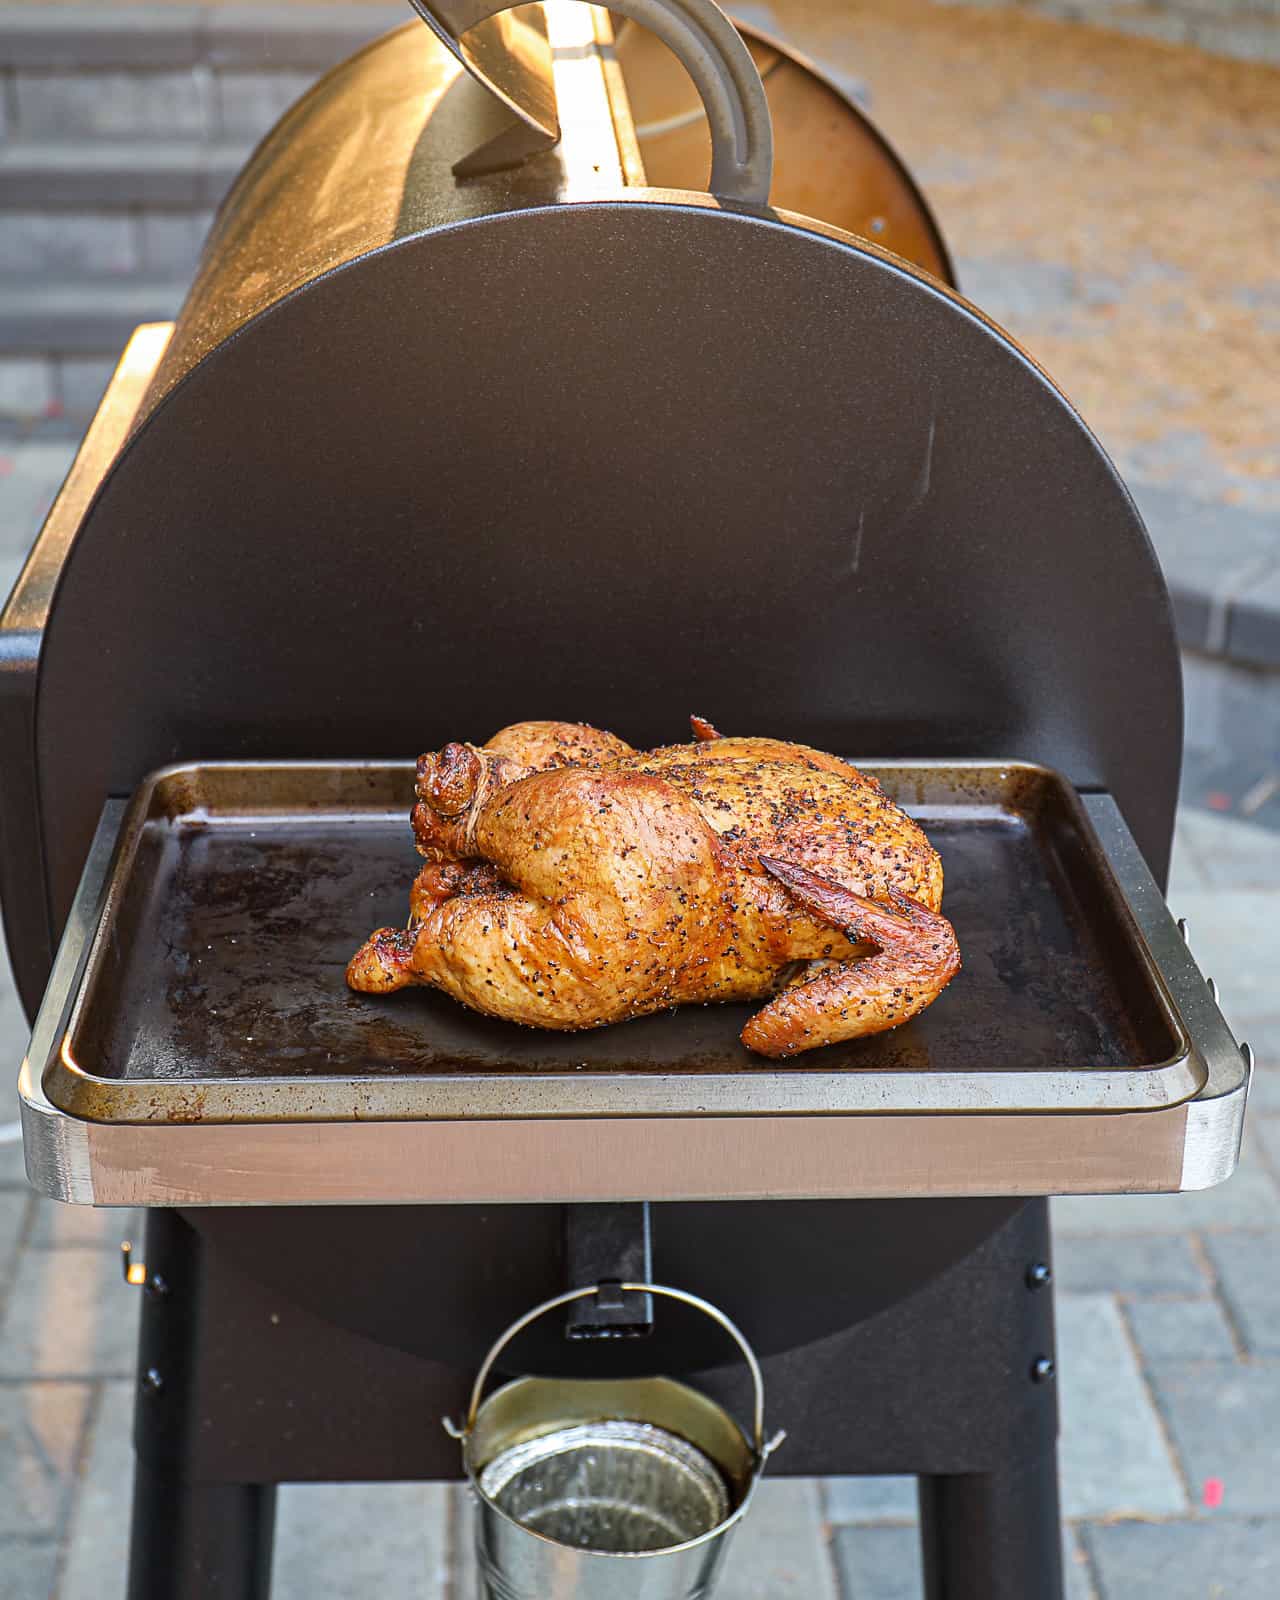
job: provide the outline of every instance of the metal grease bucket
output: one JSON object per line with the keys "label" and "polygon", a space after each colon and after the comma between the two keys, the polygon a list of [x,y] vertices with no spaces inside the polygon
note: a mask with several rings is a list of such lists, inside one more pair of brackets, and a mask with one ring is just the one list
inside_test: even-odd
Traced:
{"label": "metal grease bucket", "polygon": [[542,1303],[512,1324],[490,1349],[476,1378],[464,1427],[445,1426],[462,1441],[464,1468],[480,1503],[475,1533],[483,1600],[702,1600],[711,1594],[732,1530],[745,1514],[769,1455],[783,1435],[765,1443],[762,1375],[754,1352],[733,1322],[708,1302],[681,1290],[630,1281],[615,1288],[677,1300],[712,1318],[735,1340],[753,1378],[754,1410],[751,1440],[729,1413],[708,1397],[672,1379],[517,1379],[481,1401],[496,1358],[521,1331],[550,1311],[598,1293],[594,1287],[572,1291]]}

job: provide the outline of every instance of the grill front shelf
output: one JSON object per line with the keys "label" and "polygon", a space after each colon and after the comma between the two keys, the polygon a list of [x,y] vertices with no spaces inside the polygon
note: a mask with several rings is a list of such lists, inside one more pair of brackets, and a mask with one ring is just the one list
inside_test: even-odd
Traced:
{"label": "grill front shelf", "polygon": [[746,1007],[691,1007],[588,1034],[553,1034],[491,1021],[425,990],[375,999],[346,992],[342,966],[371,926],[402,919],[415,861],[405,818],[413,778],[410,763],[213,764],[169,769],[105,810],[21,1077],[29,1169],[37,1186],[61,1199],[120,1205],[920,1196],[1176,1190],[1220,1181],[1235,1165],[1248,1069],[1113,802],[1104,794],[1078,795],[1056,773],[1019,763],[867,764],[892,796],[920,818],[941,852],[965,969],[941,1000],[906,1028],[778,1064],[750,1056],[736,1041]]}

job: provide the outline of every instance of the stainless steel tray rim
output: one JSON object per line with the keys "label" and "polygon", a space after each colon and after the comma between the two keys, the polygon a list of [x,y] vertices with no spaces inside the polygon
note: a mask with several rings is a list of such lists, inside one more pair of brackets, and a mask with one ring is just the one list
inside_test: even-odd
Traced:
{"label": "stainless steel tray rim", "polygon": [[[172,1122],[439,1120],[473,1119],[745,1116],[950,1115],[1142,1111],[1182,1104],[1204,1088],[1209,1066],[1188,1035],[1177,1003],[1149,949],[1150,938],[1173,929],[1165,904],[1130,841],[1126,887],[1115,883],[1116,912],[1132,926],[1136,948],[1169,1031],[1183,1048],[1164,1061],[1119,1069],[1091,1065],[1027,1070],[905,1071],[857,1067],[835,1073],[795,1063],[661,1077],[638,1072],[531,1070],[516,1077],[457,1071],[436,1075],[405,1070],[362,1075],[344,1094],[340,1080],[307,1074],[196,1080],[148,1079]],[[389,801],[388,788],[412,786],[413,761],[251,762],[254,774],[295,776],[318,786],[314,805],[271,807],[244,817],[207,802],[176,817],[156,805],[167,784],[234,782],[247,768],[240,762],[175,763],[145,780],[120,823],[121,802],[112,802],[99,855],[108,854],[113,867],[92,907],[77,902],[78,923],[90,934],[67,992],[71,1005],[44,1073],[51,1102],[78,1116],[83,1109],[66,1095],[112,1085],[77,1063],[72,1043],[92,972],[110,926],[121,865],[137,850],[143,822],[159,820],[200,833],[207,817],[223,829],[253,835],[256,821],[273,825],[326,818],[325,794],[338,794],[361,823],[403,827],[403,806]],[[928,802],[921,785],[940,771],[1002,781],[1020,778],[1058,785],[1080,828],[1093,831],[1087,808],[1114,806],[1106,796],[1078,796],[1059,775],[1036,763],[968,758],[941,762],[919,759],[859,762],[896,788],[899,803],[915,815],[960,813],[995,820],[1017,814],[992,800]],[[1180,939],[1165,959],[1182,957],[1182,988],[1204,987]],[[150,1119],[95,1113],[85,1120],[133,1122]]]}
{"label": "stainless steel tray rim", "polygon": [[[418,1106],[411,1114],[365,1109],[354,1103],[346,1113],[310,1114],[306,1121],[364,1121],[510,1119],[517,1117],[594,1118],[633,1114],[649,1116],[794,1116],[901,1115],[908,1095],[915,1115],[981,1115],[993,1112],[1055,1114],[1081,1109],[1119,1114],[1145,1109],[1134,1093],[1134,1069],[1083,1068],[1035,1072],[1043,1093],[1041,1103],[1029,1103],[1024,1076],[1015,1069],[967,1074],[857,1071],[803,1074],[803,1068],[792,1068],[796,1082],[763,1070],[773,1080],[753,1085],[745,1074],[698,1074],[681,1087],[658,1077],[538,1072],[521,1080],[520,1107],[513,1112],[510,1079],[461,1072],[442,1077],[405,1071],[367,1080],[416,1086]],[[330,1080],[308,1075],[279,1075],[268,1079],[236,1079],[226,1084],[172,1085],[176,1101],[186,1092],[200,1110],[186,1119],[176,1104],[168,1120],[231,1123],[297,1121],[296,1100]],[[1191,1059],[1179,1059],[1138,1070],[1152,1078],[1147,1106],[1158,1109],[1184,1103],[1203,1089],[1204,1080]],[[100,1082],[73,1061],[67,1032],[59,1052],[64,1071],[88,1082]],[[261,1104],[251,1111],[237,1108],[237,1087],[250,1084]],[[1172,1099],[1165,1078],[1173,1072],[1183,1083]]]}

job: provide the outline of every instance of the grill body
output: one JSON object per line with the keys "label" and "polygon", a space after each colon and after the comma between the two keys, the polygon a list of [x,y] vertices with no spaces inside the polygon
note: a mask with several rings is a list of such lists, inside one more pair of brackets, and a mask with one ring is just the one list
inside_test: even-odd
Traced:
{"label": "grill body", "polygon": [[[572,141],[512,172],[458,185],[450,163],[501,129],[491,103],[423,29],[375,46],[316,88],[264,143],[222,212],[199,276],[125,445],[64,548],[41,555],[44,611],[8,636],[0,689],[5,924],[27,1007],[35,1008],[103,801],[178,760],[410,755],[532,714],[598,721],[640,745],[673,738],[694,709],[731,731],[762,731],[862,757],[1022,757],[1114,794],[1157,879],[1166,872],[1181,748],[1180,678],[1167,593],[1135,509],[1106,456],[1062,394],[1015,343],[936,279],[870,243],[810,220],[632,184],[615,142],[611,179]],[[479,1347],[515,1311],[563,1286],[561,1208],[154,1214],[148,1248],[171,1293],[148,1300],[139,1365],[166,1378],[141,1399],[132,1599],[265,1594],[272,1482],[303,1478],[450,1476],[457,1463],[430,1419],[456,1405]],[[789,1444],[779,1471],[922,1473],[930,1596],[998,1600],[1058,1594],[1053,1393],[1024,1377],[1052,1343],[1052,1301],[1025,1274],[1049,1255],[1044,1202],[945,1201],[662,1207],[655,1226],[659,1273],[723,1304],[762,1350]],[[702,1370],[732,1398],[716,1349],[680,1328],[618,1357],[624,1369]],[[554,1336],[531,1353],[546,1371],[570,1359]]]}

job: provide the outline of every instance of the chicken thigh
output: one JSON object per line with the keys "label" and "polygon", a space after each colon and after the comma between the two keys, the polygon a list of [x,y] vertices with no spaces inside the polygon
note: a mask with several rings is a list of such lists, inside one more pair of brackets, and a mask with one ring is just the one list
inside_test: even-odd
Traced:
{"label": "chicken thigh", "polygon": [[768,738],[724,738],[695,718],[696,742],[638,753],[611,735],[581,725],[532,723],[505,729],[484,747],[452,744],[420,760],[413,828],[427,864],[413,886],[409,926],[375,932],[349,964],[348,981],[357,990],[379,994],[411,984],[430,984],[479,1011],[536,1027],[570,1030],[601,1026],[683,1003],[769,999],[741,1032],[745,1046],[776,1058],[898,1026],[929,1005],[960,967],[954,931],[941,913],[942,865],[922,831],[867,777],[832,755]]}

